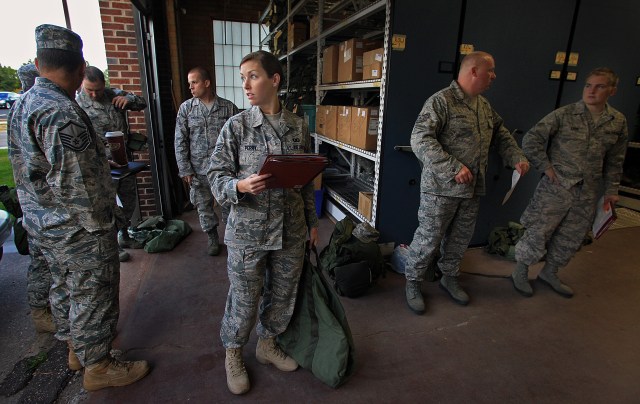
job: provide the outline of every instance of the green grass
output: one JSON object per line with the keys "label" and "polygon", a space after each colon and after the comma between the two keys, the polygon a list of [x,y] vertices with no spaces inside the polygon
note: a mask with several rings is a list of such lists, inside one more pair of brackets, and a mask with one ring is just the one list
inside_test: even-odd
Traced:
{"label": "green grass", "polygon": [[0,149],[0,185],[6,185],[10,187],[15,187],[15,184],[11,164],[8,157],[8,149]]}

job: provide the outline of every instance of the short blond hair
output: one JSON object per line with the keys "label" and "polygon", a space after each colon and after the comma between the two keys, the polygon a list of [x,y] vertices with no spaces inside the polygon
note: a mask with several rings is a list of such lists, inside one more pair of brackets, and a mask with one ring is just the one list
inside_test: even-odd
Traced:
{"label": "short blond hair", "polygon": [[592,70],[587,76],[585,81],[589,79],[590,77],[595,76],[606,76],[609,82],[612,87],[617,87],[619,82],[619,78],[611,68],[605,67],[599,67]]}

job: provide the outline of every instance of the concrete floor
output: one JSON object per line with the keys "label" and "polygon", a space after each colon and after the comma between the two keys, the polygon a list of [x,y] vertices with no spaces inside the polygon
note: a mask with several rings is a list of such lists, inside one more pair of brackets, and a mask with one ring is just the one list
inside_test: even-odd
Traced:
{"label": "concrete floor", "polygon": [[[640,393],[640,276],[638,269],[640,250],[633,247],[640,236],[640,227],[613,230],[592,245],[586,246],[560,275],[577,292],[573,299],[564,299],[539,282],[534,282],[535,297],[525,299],[516,293],[507,277],[513,263],[470,249],[464,259],[461,282],[473,300],[468,307],[457,306],[434,282],[423,285],[428,307],[426,315],[416,316],[406,307],[403,276],[391,272],[364,297],[343,300],[356,345],[356,372],[350,380],[337,390],[323,384],[304,368],[289,374],[259,364],[255,358],[255,331],[243,354],[252,383],[251,392],[238,398],[227,391],[224,367],[224,352],[218,335],[227,292],[226,253],[214,258],[205,254],[206,235],[201,232],[194,212],[184,215],[195,231],[171,253],[154,254],[134,250],[131,261],[121,266],[121,314],[115,347],[124,351],[124,358],[150,360],[154,370],[144,379],[128,387],[108,389],[83,395],[81,402],[99,403],[250,402],[360,403],[381,402],[505,402],[600,403],[608,401],[637,404]],[[326,245],[334,224],[323,218],[320,232]],[[532,268],[532,278],[539,268]]]}

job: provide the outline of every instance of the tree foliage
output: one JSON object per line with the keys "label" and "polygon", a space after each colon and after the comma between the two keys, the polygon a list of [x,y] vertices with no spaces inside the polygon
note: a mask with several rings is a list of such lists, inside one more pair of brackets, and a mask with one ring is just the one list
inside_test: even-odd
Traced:
{"label": "tree foliage", "polygon": [[2,66],[0,63],[0,90],[5,91],[13,91],[21,89],[21,84],[19,79],[17,75],[17,71],[9,66]]}

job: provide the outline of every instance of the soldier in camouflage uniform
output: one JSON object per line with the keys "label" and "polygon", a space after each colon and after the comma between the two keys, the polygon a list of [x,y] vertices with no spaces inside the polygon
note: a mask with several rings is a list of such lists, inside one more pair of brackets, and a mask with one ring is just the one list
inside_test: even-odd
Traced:
{"label": "soldier in camouflage uniform", "polygon": [[[281,65],[273,55],[260,50],[244,57],[239,68],[244,90],[251,104],[251,108],[229,119],[222,130],[214,151],[208,174],[216,200],[231,206],[225,239],[228,249],[228,271],[230,286],[221,331],[221,338],[226,351],[227,384],[232,393],[241,394],[249,390],[249,381],[242,357],[242,347],[246,344],[258,313],[257,333],[259,338],[256,353],[257,360],[264,364],[272,364],[282,371],[294,371],[298,365],[293,359],[287,356],[275,342],[275,337],[285,331],[294,309],[298,284],[304,260],[304,246],[308,231],[312,245],[316,245],[318,220],[315,213],[313,185],[309,184],[301,189],[265,189],[270,174],[257,175],[262,159],[268,154],[290,154],[311,152],[311,146],[308,128],[301,118],[282,108],[276,96],[283,76]],[[262,301],[258,309],[262,292]]]}
{"label": "soldier in camouflage uniform", "polygon": [[[546,253],[546,263],[537,278],[552,287],[554,291],[567,298],[573,297],[573,291],[557,277],[557,271],[566,266],[579,248],[593,221],[595,209],[610,209],[618,200],[618,189],[627,142],[628,132],[626,117],[606,103],[608,98],[616,93],[618,78],[612,70],[607,68],[599,68],[592,71],[587,77],[581,101],[555,110],[540,121],[524,136],[523,149],[535,168],[545,174],[540,181],[532,199],[521,218],[521,222],[527,229],[515,247],[517,265],[511,277],[516,291],[529,298],[534,293],[528,279],[528,266],[539,262]],[[604,192],[604,206],[595,205]]]}
{"label": "soldier in camouflage uniform", "polygon": [[528,162],[508,130],[504,127],[502,118],[492,109],[488,101],[479,94],[488,89],[495,76],[495,64],[492,56],[484,52],[473,52],[463,59],[457,81],[453,81],[449,87],[438,92],[428,99],[417,119],[411,137],[412,150],[423,164],[421,179],[421,198],[418,214],[419,224],[410,247],[406,268],[406,299],[411,310],[418,314],[424,313],[425,307],[420,288],[426,271],[438,250],[442,253],[438,265],[443,275],[439,284],[459,304],[466,305],[470,298],[458,284],[459,266],[473,233],[479,206],[479,197],[485,194],[485,177],[490,145],[495,145],[505,163],[524,175],[528,169]]}
{"label": "soldier in camouflage uniform", "polygon": [[[44,332],[53,333],[57,331],[50,311],[49,302],[49,293],[52,283],[52,277],[45,259],[37,245],[31,241],[31,237],[27,236],[29,244],[29,253],[31,260],[27,274],[27,293],[32,319],[37,332]],[[34,64],[27,64],[20,67],[17,72],[19,79],[20,79],[23,93],[27,93],[35,83],[35,78],[39,76],[38,70]]]}
{"label": "soldier in camouflage uniform", "polygon": [[69,367],[75,371],[85,367],[83,386],[88,390],[130,384],[145,376],[150,369],[145,361],[122,362],[110,357],[110,351],[118,320],[119,268],[115,227],[115,195],[103,144],[96,135],[88,117],[72,98],[83,77],[85,65],[80,37],[72,31],[52,25],[41,25],[36,28],[37,57],[35,62],[41,74],[33,88],[22,96],[10,113],[8,132],[9,153],[17,189],[24,215],[24,226],[31,240],[41,251],[50,269],[53,280],[50,299],[57,326],[56,338],[69,343]]}
{"label": "soldier in camouflage uniform", "polygon": [[[218,229],[219,219],[214,210],[214,198],[207,176],[210,159],[222,126],[232,116],[239,112],[238,108],[231,102],[216,95],[214,91],[209,72],[201,67],[197,67],[188,72],[188,81],[193,98],[182,103],[177,114],[175,133],[175,145],[176,157],[179,170],[179,175],[189,187],[190,197],[191,202],[197,209],[202,230],[208,234],[208,254],[214,256],[219,254],[219,248]],[[222,204],[221,208],[224,223],[227,219],[229,207]]]}
{"label": "soldier in camouflage uniform", "polygon": [[[108,144],[105,136],[107,132],[120,131],[127,135],[128,125],[126,111],[141,111],[147,107],[146,101],[141,97],[117,88],[106,88],[104,74],[98,68],[91,66],[86,68],[81,91],[76,95],[76,100],[90,118],[96,132],[104,144]],[[129,176],[116,181],[116,192],[122,204],[122,211],[127,221],[126,226],[118,230],[118,243],[120,248],[142,248],[143,244],[131,238],[127,230],[130,225],[131,218],[136,208],[137,199],[136,176]],[[112,160],[109,147],[105,147],[110,167],[120,167]],[[129,258],[127,253],[121,250],[119,256],[120,261],[125,261]]]}

